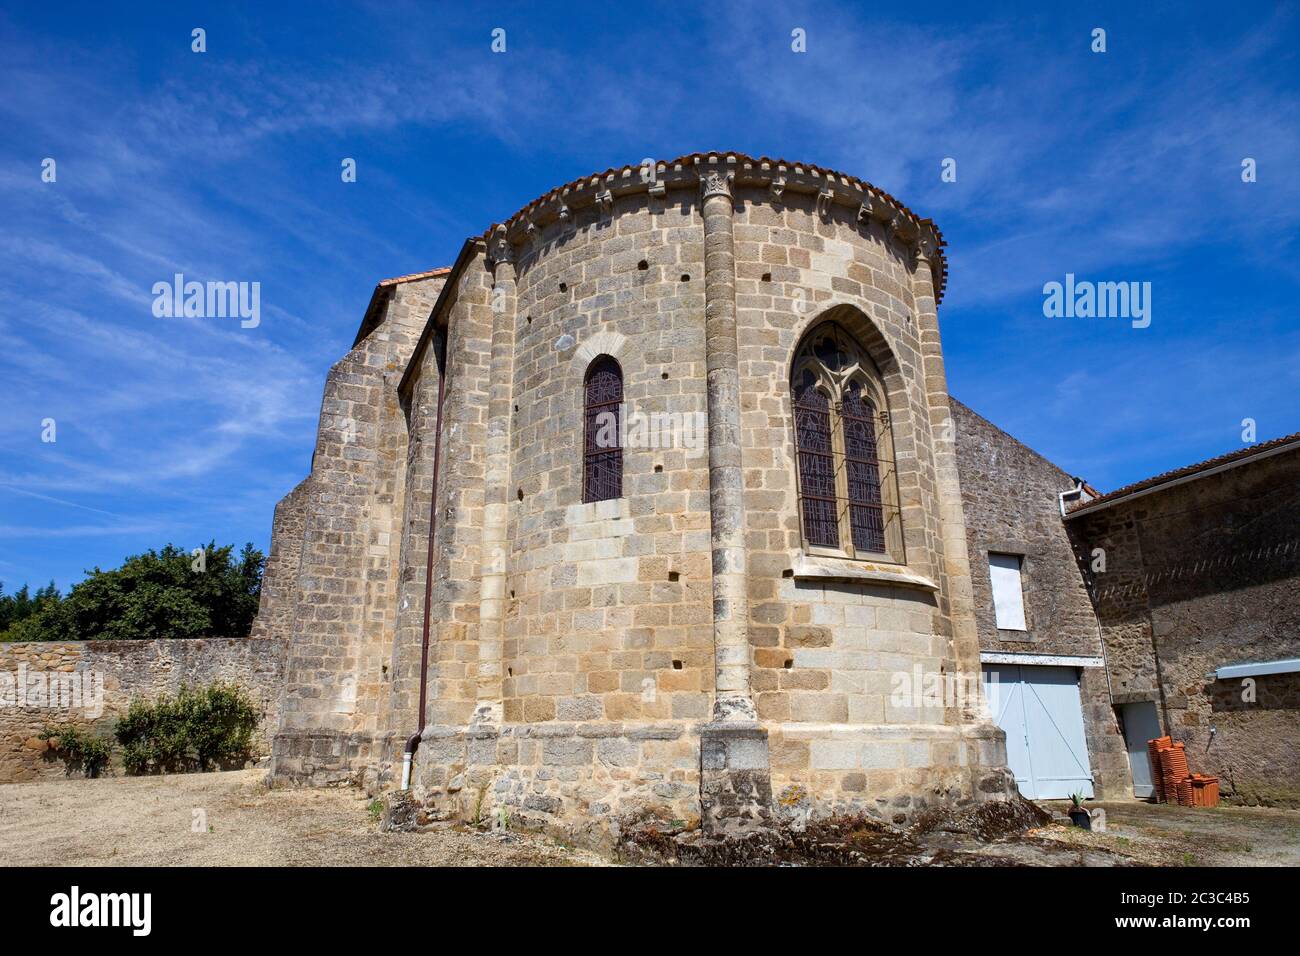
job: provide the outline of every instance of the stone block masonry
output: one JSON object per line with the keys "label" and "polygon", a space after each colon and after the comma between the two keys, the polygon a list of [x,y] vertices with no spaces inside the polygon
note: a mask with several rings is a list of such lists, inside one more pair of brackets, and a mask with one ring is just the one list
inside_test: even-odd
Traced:
{"label": "stone block masonry", "polygon": [[1153,704],[1164,732],[1185,745],[1191,771],[1220,777],[1220,793],[1230,802],[1300,807],[1300,675],[1285,671],[1224,680],[1215,676],[1218,669],[1231,664],[1275,662],[1300,658],[1300,441],[1230,468],[1155,487],[1145,493],[1081,506],[1066,519],[1070,534],[1081,553],[1105,552],[1105,568],[1088,575],[1101,622],[1116,702]]}
{"label": "stone block masonry", "polygon": [[[646,812],[726,828],[769,820],[789,790],[819,813],[845,808],[905,819],[929,805],[1003,798],[1011,787],[998,731],[969,710],[896,707],[887,694],[892,671],[978,675],[978,646],[936,317],[946,269],[938,230],[868,184],[832,171],[730,154],[699,154],[646,169],[624,168],[562,186],[465,245],[454,267],[437,278],[397,280],[387,302],[372,307],[353,353],[330,374],[312,476],[278,509],[273,566],[291,566],[301,538],[295,585],[274,587],[263,611],[287,639],[285,696],[272,771],[280,783],[393,785],[400,741],[420,730],[413,785],[427,805],[465,817],[505,811],[543,825],[608,831]],[[889,562],[811,555],[803,539],[791,392],[792,358],[806,333],[833,320],[859,341],[880,375],[896,461],[887,462],[901,517]],[[625,407],[707,421],[708,449],[632,444],[622,450],[622,497],[584,500],[584,375],[595,360],[618,364]],[[341,445],[331,415],[357,419],[357,443]],[[421,683],[428,691],[426,726],[414,726]],[[419,670],[424,613],[428,614],[428,670]]]}
{"label": "stone block masonry", "polygon": [[[1058,495],[1075,487],[1073,477],[954,399],[952,407],[969,550],[977,627],[981,651],[1067,657],[1106,657],[1101,633],[1075,549],[1061,515]],[[1105,666],[1078,669],[1085,736],[1097,799],[1122,799],[1132,796],[1130,768]],[[1027,631],[998,630],[995,616],[989,565],[990,552],[1020,555]]]}
{"label": "stone block masonry", "polygon": [[[262,756],[269,754],[271,737],[279,723],[278,705],[282,681],[280,642],[272,638],[0,643],[0,784],[63,776],[66,768],[37,738],[43,729],[67,724],[88,725],[107,733],[133,700],[177,692],[182,685],[201,687],[217,681],[239,685],[263,711],[257,745]],[[73,698],[65,694],[55,702],[46,691],[35,701],[38,684],[48,687],[51,676],[77,678],[80,688],[102,688],[102,713],[91,717],[87,712],[88,699],[84,696],[79,707],[69,706]],[[21,675],[29,680],[24,707],[9,699],[9,685],[2,675]]]}

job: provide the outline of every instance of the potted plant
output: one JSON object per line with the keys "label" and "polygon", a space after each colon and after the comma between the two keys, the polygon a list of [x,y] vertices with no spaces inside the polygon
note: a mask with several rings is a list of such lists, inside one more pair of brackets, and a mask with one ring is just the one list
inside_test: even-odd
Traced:
{"label": "potted plant", "polygon": [[1091,816],[1088,810],[1082,807],[1082,803],[1085,798],[1081,792],[1077,792],[1070,795],[1072,805],[1067,812],[1073,825],[1091,831]]}

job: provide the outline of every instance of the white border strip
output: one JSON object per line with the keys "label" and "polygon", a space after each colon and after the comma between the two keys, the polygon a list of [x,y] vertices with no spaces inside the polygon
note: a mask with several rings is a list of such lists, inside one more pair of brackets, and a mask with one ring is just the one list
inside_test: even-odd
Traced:
{"label": "white border strip", "polygon": [[1241,677],[1300,672],[1300,658],[1293,658],[1266,662],[1238,664],[1220,667],[1213,672],[1214,678],[1220,680]]}
{"label": "white border strip", "polygon": [[1099,668],[1104,666],[1104,659],[1100,656],[1045,655],[1011,652],[981,652],[980,657],[981,663],[990,663]]}

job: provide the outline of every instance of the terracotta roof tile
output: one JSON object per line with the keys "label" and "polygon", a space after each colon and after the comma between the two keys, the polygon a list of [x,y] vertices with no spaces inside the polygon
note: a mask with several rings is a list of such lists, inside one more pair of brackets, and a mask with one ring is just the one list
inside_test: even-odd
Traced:
{"label": "terracotta roof tile", "polygon": [[1089,510],[1098,505],[1109,502],[1177,480],[1194,476],[1226,464],[1251,458],[1293,443],[1300,443],[1300,431],[1289,435],[1247,447],[1144,479],[1077,505],[1067,513],[1071,515]]}
{"label": "terracotta roof tile", "polygon": [[[934,233],[935,245],[932,266],[936,272],[935,293],[936,306],[942,300],[946,286],[947,268],[945,250],[946,243],[938,227],[931,219],[919,217],[904,204],[885,191],[857,177],[828,168],[809,163],[793,162],[778,158],[756,157],[737,152],[708,151],[688,154],[672,160],[656,162],[656,168],[663,166],[670,170],[676,166],[691,166],[702,160],[731,160],[761,169],[765,166],[771,168],[784,167],[797,173],[804,171],[827,179],[834,177],[847,184],[879,197],[895,207],[918,227],[927,227]],[[499,225],[508,225],[531,213],[544,204],[573,191],[591,186],[611,177],[619,178],[642,168],[640,163],[586,175],[550,190],[499,223],[494,223],[481,236],[488,240]]]}
{"label": "terracotta roof tile", "polygon": [[452,267],[440,267],[428,271],[400,276],[382,280],[377,284],[377,288],[383,288],[403,283],[441,276],[450,273]]}

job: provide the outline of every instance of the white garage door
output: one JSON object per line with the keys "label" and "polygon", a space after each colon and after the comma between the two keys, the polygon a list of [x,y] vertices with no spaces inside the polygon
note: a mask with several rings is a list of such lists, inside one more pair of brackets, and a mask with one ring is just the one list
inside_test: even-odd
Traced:
{"label": "white garage door", "polygon": [[1061,799],[1079,791],[1092,798],[1093,786],[1085,739],[1078,673],[1076,668],[1004,664],[985,664],[983,668],[985,692],[996,724],[1006,733],[1009,764],[1021,793],[1032,799]]}

